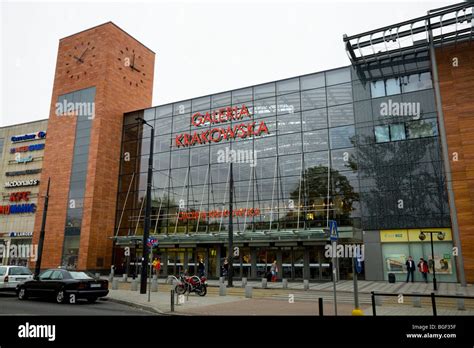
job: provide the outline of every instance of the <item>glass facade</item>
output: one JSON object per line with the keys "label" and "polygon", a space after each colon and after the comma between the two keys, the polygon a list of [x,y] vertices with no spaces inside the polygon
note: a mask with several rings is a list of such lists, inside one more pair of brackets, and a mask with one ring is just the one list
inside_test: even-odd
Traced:
{"label": "glass facade", "polygon": [[[68,200],[62,257],[62,265],[71,268],[76,268],[78,259],[81,229],[86,183],[88,160],[89,148],[93,115],[91,105],[93,105],[95,98],[95,86],[57,97],[59,105],[66,105],[70,106],[69,112],[74,112],[77,117],[76,129],[73,154]],[[69,117],[67,116],[57,116],[60,117]]]}
{"label": "glass facade", "polygon": [[[261,240],[270,243],[267,247],[249,249],[249,259],[233,265],[242,275],[248,264],[254,262],[256,276],[260,276],[258,265],[271,264],[273,258],[280,260],[283,272],[294,278],[311,277],[322,279],[330,277],[328,262],[321,251],[329,237],[323,233],[328,220],[336,220],[341,231],[348,232],[347,238],[356,238],[357,231],[420,227],[449,227],[449,213],[440,156],[434,98],[429,74],[414,74],[389,80],[363,84],[351,68],[346,67],[155,107],[125,115],[116,226],[119,236],[142,235],[150,132],[149,127],[138,126],[134,118],[141,117],[155,127],[152,203],[152,233],[178,238],[176,243],[186,241],[201,243],[203,236],[208,236],[207,244],[223,243],[228,227],[230,157],[233,162],[234,198],[233,230],[245,249],[259,235]],[[267,257],[271,247],[284,236],[296,244],[282,245],[273,256]],[[320,246],[305,247],[307,240],[321,242]]]}

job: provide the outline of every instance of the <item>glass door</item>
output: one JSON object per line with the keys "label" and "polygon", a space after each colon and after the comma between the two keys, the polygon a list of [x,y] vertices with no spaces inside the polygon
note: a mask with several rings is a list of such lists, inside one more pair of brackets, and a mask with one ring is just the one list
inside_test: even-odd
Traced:
{"label": "glass door", "polygon": [[209,254],[208,261],[208,270],[207,270],[209,279],[210,278],[215,278],[220,276],[216,274],[217,260],[217,248],[215,247],[210,247],[208,250],[208,256]]}
{"label": "glass door", "polygon": [[242,277],[245,277],[250,278],[251,276],[251,257],[250,248],[246,247],[245,248],[241,248],[242,264]]}
{"label": "glass door", "polygon": [[282,247],[282,278],[288,279],[292,279],[292,256],[291,247]]}
{"label": "glass door", "polygon": [[168,260],[167,261],[167,269],[168,275],[177,275],[176,270],[176,251],[173,249],[169,249],[167,253]]}
{"label": "glass door", "polygon": [[187,259],[187,271],[189,275],[193,275],[197,274],[197,270],[195,260],[195,249],[189,248],[191,249],[186,249]]}
{"label": "glass door", "polygon": [[294,248],[293,251],[293,256],[294,264],[293,262],[294,272],[294,279],[303,279],[304,259],[304,249],[302,248]]}
{"label": "glass door", "polygon": [[267,252],[266,248],[257,248],[257,278],[260,279],[265,277],[267,272]]}

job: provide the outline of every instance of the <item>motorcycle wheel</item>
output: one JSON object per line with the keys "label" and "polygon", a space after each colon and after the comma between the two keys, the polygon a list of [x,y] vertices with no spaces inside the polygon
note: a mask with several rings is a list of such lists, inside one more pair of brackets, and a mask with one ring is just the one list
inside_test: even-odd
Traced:
{"label": "motorcycle wheel", "polygon": [[175,288],[175,292],[179,295],[181,295],[185,293],[186,291],[186,287],[183,285],[179,285],[178,283]]}
{"label": "motorcycle wheel", "polygon": [[207,293],[207,287],[205,286],[204,285],[198,293],[199,296],[205,296]]}

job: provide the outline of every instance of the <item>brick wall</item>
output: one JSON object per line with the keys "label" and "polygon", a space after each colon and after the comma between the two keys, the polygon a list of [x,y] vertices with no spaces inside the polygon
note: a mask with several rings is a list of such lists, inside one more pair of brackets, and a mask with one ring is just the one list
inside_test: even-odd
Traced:
{"label": "brick wall", "polygon": [[[465,272],[468,282],[474,282],[474,42],[461,44],[439,48],[436,52],[445,123],[455,199],[458,217]],[[458,58],[458,67],[453,66],[453,58]],[[455,160],[456,152],[459,160]]]}
{"label": "brick wall", "polygon": [[[95,108],[95,117],[92,123],[87,175],[79,253],[78,268],[92,270],[110,268],[112,253],[112,241],[110,237],[114,235],[115,212],[120,160],[120,150],[123,115],[126,112],[151,106],[155,54],[112,23],[107,23],[60,40],[48,128],[44,166],[40,191],[45,192],[47,177],[51,177],[50,205],[48,211],[44,254],[42,268],[57,267],[60,262],[64,233],[74,137],[75,123],[74,117],[58,117],[55,113],[55,103],[59,95],[94,86],[96,87]],[[124,65],[125,58],[132,58],[135,52],[135,65],[139,72]],[[34,241],[38,240],[41,219],[36,219],[34,233]],[[84,56],[84,63],[77,62],[71,55],[78,51],[78,57],[89,47]],[[42,206],[36,214],[42,214]]]}

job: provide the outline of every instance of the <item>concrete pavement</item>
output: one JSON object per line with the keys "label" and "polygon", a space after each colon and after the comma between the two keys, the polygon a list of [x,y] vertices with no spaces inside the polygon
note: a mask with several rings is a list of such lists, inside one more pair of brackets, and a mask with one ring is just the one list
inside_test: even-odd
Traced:
{"label": "concrete pavement", "polygon": [[[423,294],[429,294],[434,291],[432,283],[415,282],[411,283],[400,282],[394,283],[389,283],[386,281],[372,281],[358,280],[358,287],[359,293],[371,294],[371,291],[389,293],[411,293],[415,292]],[[435,294],[450,295],[455,295],[461,292],[467,296],[474,296],[474,284],[468,284],[465,288],[457,283],[438,283],[438,289]],[[333,282],[319,282],[317,283],[309,283],[309,291],[333,291]],[[336,283],[336,288],[338,292],[348,292],[353,293],[353,280],[342,280]],[[304,290],[303,280],[299,282],[288,282],[288,289]],[[278,282],[267,282],[267,289],[282,289],[282,281]],[[255,288],[262,288],[262,281],[248,281],[247,284]],[[219,280],[208,280],[209,286],[218,286]],[[239,280],[233,282],[235,287],[241,287],[242,282]],[[167,281],[163,279],[162,282]]]}
{"label": "concrete pavement", "polygon": [[[148,302],[148,294],[140,295],[138,291],[131,291],[129,283],[120,282],[118,290],[111,290],[109,296],[111,300],[164,314],[193,315],[319,315],[318,298],[322,296],[324,303],[324,315],[334,315],[332,284],[329,292],[327,283],[319,283],[310,284],[310,290],[303,290],[303,284],[289,283],[289,289],[282,289],[281,283],[269,283],[267,289],[261,289],[261,282],[247,282],[254,287],[252,299],[246,298],[244,289],[240,287],[240,281],[234,282],[235,288],[227,288],[227,296],[219,296],[218,281],[211,281],[207,296],[201,297],[194,294],[185,297],[185,302],[179,306],[176,302],[174,313],[170,313],[170,291],[173,287],[164,279],[159,279],[159,292],[152,292],[150,302]],[[409,293],[416,292],[429,294],[432,290],[429,285],[422,283],[407,284],[405,283],[391,284],[384,282],[367,282],[361,281],[362,290],[359,295],[360,306],[366,315],[372,315],[370,291],[393,293]],[[432,315],[431,303],[429,298],[422,298],[420,302],[421,307],[414,307],[413,298],[406,297],[403,303],[398,303],[398,297],[383,297],[377,307],[377,315]],[[340,281],[338,285],[337,299],[338,315],[351,315],[354,301],[352,290],[352,281]],[[465,310],[458,310],[456,300],[450,299],[437,299],[438,315],[474,315],[474,300],[465,300]],[[438,293],[445,294],[454,294],[461,291],[456,284],[441,284]],[[469,297],[472,293],[474,288],[470,286],[462,289]]]}

